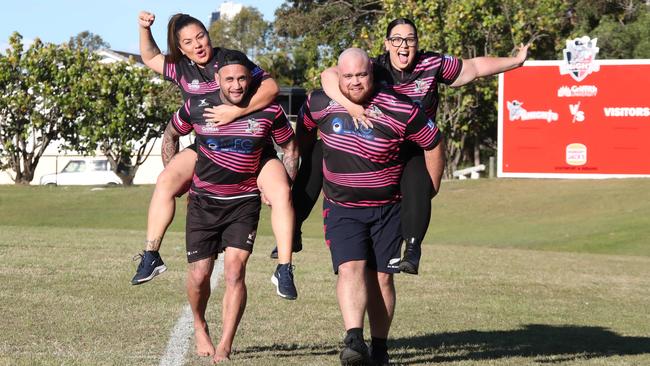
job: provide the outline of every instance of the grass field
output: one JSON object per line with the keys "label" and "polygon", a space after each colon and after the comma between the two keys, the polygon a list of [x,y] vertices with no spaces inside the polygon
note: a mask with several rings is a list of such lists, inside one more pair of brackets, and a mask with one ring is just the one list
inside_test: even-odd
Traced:
{"label": "grass field", "polygon": [[[591,181],[535,180],[490,180],[445,182],[442,194],[436,198],[420,276],[398,275],[398,305],[389,343],[393,362],[405,365],[650,365],[650,179]],[[149,284],[133,287],[129,283],[137,263],[130,259],[141,249],[148,202],[153,187],[104,189],[0,186],[0,365],[158,365],[186,300],[184,289],[185,262],[183,198],[161,252],[170,270]],[[343,331],[334,291],[329,255],[323,243],[320,213],[315,211],[305,226],[305,249],[295,257],[299,300],[290,303],[277,297],[269,280],[275,264],[267,256],[273,245],[268,213],[265,209],[248,273],[249,302],[234,345],[233,365],[336,365]],[[209,312],[213,337],[219,334],[221,286],[216,286]],[[186,365],[209,365],[208,361],[192,355],[192,343],[186,359]]]}

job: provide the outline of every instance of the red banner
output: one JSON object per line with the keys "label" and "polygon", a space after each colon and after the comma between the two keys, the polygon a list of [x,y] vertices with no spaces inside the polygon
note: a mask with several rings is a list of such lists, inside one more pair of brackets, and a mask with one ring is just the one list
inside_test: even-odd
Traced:
{"label": "red banner", "polygon": [[581,178],[598,178],[640,176],[650,176],[650,60],[596,60],[595,70],[577,80],[576,76],[561,72],[562,61],[528,61],[524,67],[499,75],[499,155],[498,177]]}

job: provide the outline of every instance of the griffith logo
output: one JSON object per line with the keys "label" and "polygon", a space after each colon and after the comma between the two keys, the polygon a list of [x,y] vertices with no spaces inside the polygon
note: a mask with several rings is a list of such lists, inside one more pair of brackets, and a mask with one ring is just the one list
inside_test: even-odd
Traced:
{"label": "griffith logo", "polygon": [[560,74],[563,75],[569,74],[575,81],[580,82],[593,72],[599,71],[600,67],[595,61],[599,48],[596,46],[597,38],[591,39],[587,36],[566,41],[566,47],[563,51],[564,57],[564,62],[560,66]]}
{"label": "griffith logo", "polygon": [[584,144],[578,143],[573,143],[566,146],[566,162],[568,165],[577,166],[585,165],[587,161],[587,148]]}
{"label": "griffith logo", "polygon": [[189,89],[191,90],[195,90],[195,91],[200,89],[200,83],[198,79],[194,79],[188,86]]}

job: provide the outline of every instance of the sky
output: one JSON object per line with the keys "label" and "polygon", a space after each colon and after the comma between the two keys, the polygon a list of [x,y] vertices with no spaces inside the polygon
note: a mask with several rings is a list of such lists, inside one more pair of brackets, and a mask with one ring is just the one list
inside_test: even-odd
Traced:
{"label": "sky", "polygon": [[[46,42],[59,44],[68,41],[70,37],[87,30],[102,37],[114,50],[139,53],[137,23],[137,15],[142,9],[156,14],[156,20],[152,29],[155,41],[164,53],[166,48],[166,25],[170,16],[179,12],[190,14],[208,25],[211,13],[218,10],[223,0],[208,1],[204,0],[193,1],[149,0],[19,0],[3,2],[0,12],[0,51],[8,48],[8,39],[15,30],[23,36],[23,43],[28,44],[37,37]],[[281,0],[235,0],[231,2],[256,7],[264,16],[265,20],[270,21],[274,20],[274,11],[285,1]]]}

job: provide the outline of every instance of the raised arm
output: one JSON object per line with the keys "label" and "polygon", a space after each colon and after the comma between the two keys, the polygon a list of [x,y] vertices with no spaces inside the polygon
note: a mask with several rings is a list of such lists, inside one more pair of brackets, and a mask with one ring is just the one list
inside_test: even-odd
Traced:
{"label": "raised arm", "polygon": [[473,81],[478,78],[492,75],[500,73],[522,66],[527,57],[527,52],[530,44],[523,45],[523,44],[518,47],[518,53],[513,57],[478,57],[466,60],[462,60],[462,67],[459,77],[450,85],[453,87],[457,87],[465,85]]}
{"label": "raised arm", "polygon": [[225,125],[240,117],[265,108],[275,100],[279,93],[279,87],[273,78],[267,78],[260,83],[260,85],[256,91],[251,97],[250,101],[246,106],[242,107],[234,105],[229,105],[223,104],[218,106],[205,109],[203,115],[209,122],[216,122],[217,126]]}
{"label": "raised arm", "polygon": [[144,64],[159,74],[163,74],[164,60],[164,56],[160,51],[154,39],[150,28],[155,20],[155,14],[144,11],[141,11],[138,16],[139,32],[139,39],[140,51]]}

